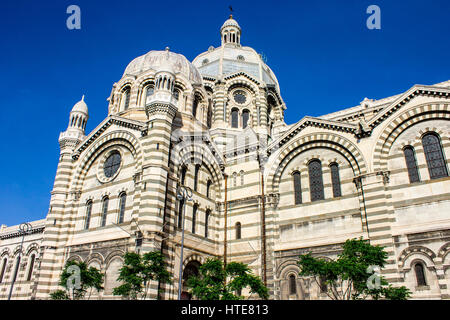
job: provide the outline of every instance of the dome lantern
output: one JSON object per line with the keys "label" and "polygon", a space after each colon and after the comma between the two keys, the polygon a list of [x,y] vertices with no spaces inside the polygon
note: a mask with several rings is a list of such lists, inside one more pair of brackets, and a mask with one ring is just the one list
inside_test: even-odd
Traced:
{"label": "dome lantern", "polygon": [[222,45],[229,44],[240,45],[241,28],[240,27],[236,20],[234,20],[232,15],[230,15],[229,19],[225,21],[221,28],[221,37]]}

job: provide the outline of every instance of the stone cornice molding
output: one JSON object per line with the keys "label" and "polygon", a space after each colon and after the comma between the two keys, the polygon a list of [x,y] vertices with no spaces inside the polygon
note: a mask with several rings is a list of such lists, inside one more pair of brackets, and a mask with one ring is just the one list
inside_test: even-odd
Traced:
{"label": "stone cornice molding", "polygon": [[108,128],[112,125],[115,124],[121,127],[129,128],[130,129],[141,132],[142,137],[143,136],[147,135],[147,131],[148,129],[146,123],[140,121],[128,119],[114,115],[110,115],[102,122],[84,139],[80,145],[74,152],[72,158],[77,159],[81,153],[85,150]]}
{"label": "stone cornice molding", "polygon": [[157,102],[156,103],[152,103],[148,105],[145,107],[146,113],[148,117],[155,114],[167,114],[173,118],[174,118],[177,111],[177,108],[171,104],[167,103]]}
{"label": "stone cornice molding", "polygon": [[372,129],[376,127],[391,115],[405,104],[417,96],[424,96],[443,97],[448,98],[450,95],[450,89],[440,87],[420,85],[415,85],[395,100],[387,107],[366,123]]}
{"label": "stone cornice molding", "polygon": [[344,123],[334,121],[311,117],[305,117],[285,133],[281,137],[270,144],[267,151],[269,155],[274,151],[278,149],[288,142],[302,130],[307,127],[316,127],[328,129],[347,133],[356,134],[358,129],[358,126],[354,124]]}
{"label": "stone cornice molding", "polygon": [[242,71],[225,76],[224,79],[225,81],[232,80],[230,79],[236,78],[240,76],[242,76],[253,82],[258,86],[262,85],[261,84],[260,82],[251,76],[246,73]]}
{"label": "stone cornice molding", "polygon": [[[13,238],[20,237],[23,235],[23,232],[19,231],[14,231],[4,234],[0,235],[0,240],[4,240]],[[38,227],[33,227],[31,231],[27,232],[25,235],[25,237],[29,235],[41,233],[43,233],[45,229],[45,226],[40,226]]]}

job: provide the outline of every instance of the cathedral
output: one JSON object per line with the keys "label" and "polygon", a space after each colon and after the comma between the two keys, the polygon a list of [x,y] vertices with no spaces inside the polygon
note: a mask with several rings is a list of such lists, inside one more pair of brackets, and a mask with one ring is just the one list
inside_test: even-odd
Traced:
{"label": "cathedral", "polygon": [[[276,76],[262,58],[253,48],[242,45],[242,28],[231,15],[220,28],[220,45],[198,55],[192,62],[169,49],[149,52],[132,60],[126,67],[120,80],[113,84],[108,101],[108,116],[90,132],[85,131],[89,113],[85,97],[75,104],[68,115],[68,128],[59,135],[60,154],[47,215],[43,219],[19,226],[0,226],[0,299],[49,299],[50,293],[60,288],[58,284],[63,265],[70,260],[83,261],[105,273],[104,290],[93,294],[91,299],[121,299],[112,294],[126,252],[134,251],[142,253],[157,250],[164,254],[173,278],[173,284],[151,283],[150,299],[178,299],[179,279],[183,299],[191,299],[185,282],[208,258],[215,257],[228,261],[244,262],[267,285],[271,299],[294,300],[328,299],[323,287],[306,277],[299,277],[298,255],[310,252],[315,256],[333,259],[340,253],[345,240],[361,237],[385,248],[389,261],[381,273],[394,286],[407,286],[415,299],[450,299],[450,80],[432,85],[416,85],[396,95],[378,100],[364,98],[359,105],[317,117],[306,116],[293,124],[286,124],[283,117],[286,108]],[[258,298],[243,289],[242,294],[246,299]]]}

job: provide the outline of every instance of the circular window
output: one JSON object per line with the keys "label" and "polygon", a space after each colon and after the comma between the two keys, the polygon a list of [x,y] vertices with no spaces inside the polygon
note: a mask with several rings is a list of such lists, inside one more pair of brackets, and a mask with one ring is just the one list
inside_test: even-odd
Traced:
{"label": "circular window", "polygon": [[239,104],[244,104],[247,100],[246,93],[242,90],[238,90],[233,93],[234,98],[234,101]]}
{"label": "circular window", "polygon": [[120,153],[116,151],[111,154],[106,160],[103,167],[104,173],[107,178],[109,178],[113,177],[118,170],[120,166],[121,161],[121,157]]}

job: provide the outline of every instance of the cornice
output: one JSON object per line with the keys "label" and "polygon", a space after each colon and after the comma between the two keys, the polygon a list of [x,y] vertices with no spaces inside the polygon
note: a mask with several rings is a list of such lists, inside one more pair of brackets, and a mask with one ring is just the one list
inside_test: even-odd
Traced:
{"label": "cornice", "polygon": [[152,103],[148,105],[145,107],[147,116],[160,113],[163,114],[167,114],[173,118],[177,112],[177,108],[171,104],[169,103],[155,102],[157,103]]}
{"label": "cornice", "polygon": [[241,71],[239,72],[238,72],[228,75],[224,77],[224,80],[230,80],[237,77],[242,76],[248,79],[253,82],[259,86],[262,84],[257,80],[251,76],[246,73],[242,71]]}
{"label": "cornice", "polygon": [[372,129],[376,127],[386,119],[392,114],[399,109],[408,102],[417,96],[425,96],[444,97],[448,98],[450,94],[450,89],[439,87],[420,85],[415,85],[395,100],[387,107],[374,117],[367,122],[367,125]]}
{"label": "cornice", "polygon": [[315,127],[328,129],[347,133],[356,134],[358,130],[358,126],[354,124],[345,123],[317,118],[309,117],[305,117],[285,133],[277,140],[270,144],[267,151],[269,155],[275,150],[279,149],[280,147],[284,145],[306,127]]}
{"label": "cornice", "polygon": [[[0,240],[10,239],[12,238],[21,237],[23,234],[23,232],[19,231],[13,231],[15,232],[11,232],[4,234],[0,235]],[[25,236],[33,234],[43,233],[45,229],[44,225],[39,227],[33,227],[32,230],[26,233]]]}
{"label": "cornice", "polygon": [[119,125],[117,126],[123,127],[137,131],[141,132],[142,137],[143,136],[147,135],[147,125],[140,121],[128,119],[114,115],[110,115],[91,132],[82,142],[77,149],[73,152],[72,158],[76,160],[83,151],[90,145],[109,127],[114,124]]}

